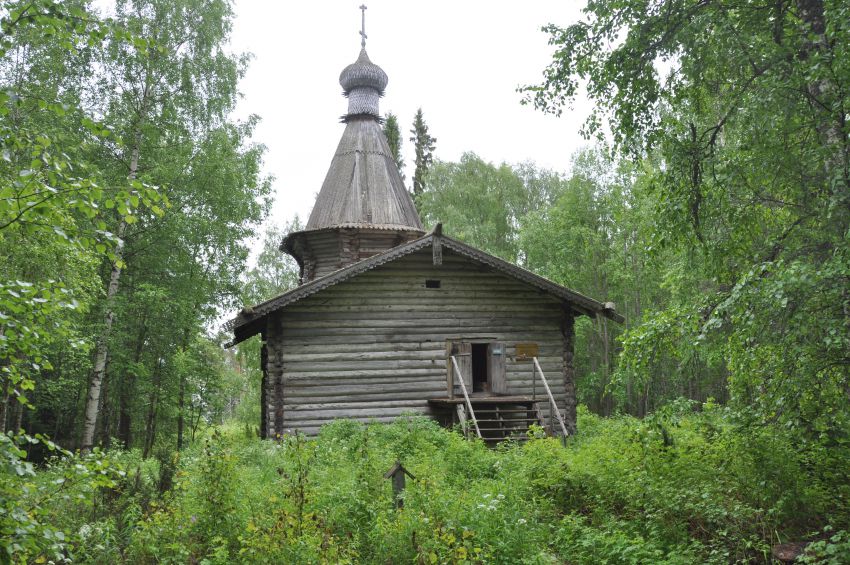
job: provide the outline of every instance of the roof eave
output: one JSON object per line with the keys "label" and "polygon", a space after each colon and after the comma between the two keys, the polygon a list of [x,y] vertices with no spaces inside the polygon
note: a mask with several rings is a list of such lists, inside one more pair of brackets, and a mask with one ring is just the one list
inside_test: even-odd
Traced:
{"label": "roof eave", "polygon": [[[600,315],[622,324],[626,319],[615,311],[612,303],[602,303],[576,292],[536,274],[459,241],[433,231],[420,238],[408,242],[318,278],[252,307],[244,308],[236,317],[225,323],[225,329],[234,331],[235,338],[231,345],[241,342],[261,331],[258,321],[272,312],[359,274],[424,248],[433,242],[434,237],[439,238],[441,245],[556,296],[567,303],[579,313],[593,317]],[[282,248],[287,243],[285,239]]]}

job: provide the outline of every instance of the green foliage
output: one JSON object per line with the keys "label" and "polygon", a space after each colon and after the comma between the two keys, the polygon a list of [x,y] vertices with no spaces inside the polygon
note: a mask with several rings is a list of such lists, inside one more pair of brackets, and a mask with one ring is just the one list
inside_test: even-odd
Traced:
{"label": "green foliage", "polygon": [[[247,438],[237,426],[215,431],[180,454],[172,489],[158,493],[163,465],[142,464],[136,451],[116,456],[132,472],[96,497],[95,512],[67,513],[67,502],[57,498],[46,503],[44,511],[66,510],[67,550],[89,562],[176,563],[281,562],[376,563],[397,562],[452,563],[696,563],[767,562],[772,543],[806,538],[826,521],[837,531],[812,544],[812,555],[840,555],[850,519],[846,505],[850,490],[820,472],[819,455],[797,445],[788,429],[743,427],[729,410],[710,403],[700,406],[685,400],[668,405],[644,420],[625,417],[603,419],[580,409],[579,433],[564,448],[556,438],[541,438],[491,449],[420,417],[401,418],[391,425],[366,425],[344,419],[325,426],[315,440],[292,434],[279,442]],[[398,459],[416,478],[407,480],[403,510],[395,507],[391,486],[382,476]],[[42,475],[46,485],[64,467],[56,466]],[[96,550],[91,543],[93,532],[100,532]]]}
{"label": "green foliage", "polygon": [[286,235],[304,229],[297,216],[280,228],[273,225],[268,227],[262,235],[262,246],[256,260],[255,266],[244,274],[243,279],[242,301],[244,305],[253,305],[270,299],[297,286],[299,281],[299,268],[293,257],[280,251],[281,242]]}
{"label": "green foliage", "polygon": [[465,153],[457,163],[437,161],[428,174],[428,187],[419,197],[417,204],[426,224],[444,223],[449,234],[477,247],[510,261],[517,261],[521,256],[519,233],[525,217],[532,212],[540,211],[552,202],[563,189],[563,179],[556,173],[537,169],[532,163],[513,167],[505,163],[498,166],[488,163],[473,153]]}
{"label": "green foliage", "polygon": [[827,527],[821,532],[825,539],[813,542],[807,545],[803,554],[796,560],[801,563],[812,564],[835,565],[841,565],[845,564],[850,553],[850,532],[843,530],[834,532],[832,527]]}
{"label": "green foliage", "polygon": [[386,138],[393,158],[397,168],[403,181],[405,177],[403,172],[404,164],[401,150],[403,139],[401,136],[398,120],[396,115],[392,113],[388,113],[385,118],[382,128],[384,134]]}
{"label": "green foliage", "polygon": [[650,537],[645,536],[643,529],[637,523],[611,518],[604,518],[594,521],[580,515],[571,514],[564,518],[559,526],[556,544],[560,547],[578,563],[633,564],[655,563],[669,565],[677,564],[684,565],[701,561],[686,544],[671,551],[662,543]]}
{"label": "green foliage", "polygon": [[433,153],[435,149],[436,139],[430,135],[427,124],[425,123],[423,113],[420,107],[414,116],[413,127],[410,131],[412,135],[410,140],[414,145],[414,173],[412,181],[412,192],[414,200],[417,204],[426,188],[426,179],[433,161]]}
{"label": "green foliage", "polygon": [[[617,311],[626,317],[625,329],[639,323],[648,310],[664,307],[669,294],[657,284],[660,273],[658,261],[652,261],[646,249],[650,242],[646,200],[641,193],[639,170],[627,162],[618,162],[597,149],[584,149],[574,156],[570,173],[562,180],[551,204],[532,211],[522,219],[519,235],[519,245],[528,268],[554,281],[598,300],[615,302]],[[575,362],[579,400],[600,413],[610,414],[618,409],[642,415],[661,403],[681,395],[699,395],[674,382],[657,367],[638,376],[617,374],[616,343],[625,328],[601,318],[593,320],[581,318],[576,323],[577,347]]]}
{"label": "green foliage", "polygon": [[443,222],[448,232],[459,239],[514,262],[517,256],[516,233],[517,216],[511,215],[511,204],[519,204],[518,200],[524,199],[525,193],[521,180],[507,164],[497,167],[482,160],[474,154],[466,153],[458,163],[437,161],[429,174],[428,189],[419,197],[419,210],[427,223]]}
{"label": "green foliage", "polygon": [[197,537],[205,542],[207,552],[214,552],[221,546],[222,542],[233,538],[234,520],[234,513],[236,502],[236,480],[234,455],[223,443],[219,433],[216,429],[205,443],[199,464],[198,503],[198,515],[196,520],[191,520]]}
{"label": "green foliage", "polygon": [[[584,131],[599,134],[602,123],[609,123],[616,147],[624,155],[657,163],[643,175],[652,224],[652,248],[674,254],[675,260],[665,264],[676,300],[626,347],[631,365],[645,367],[658,363],[654,353],[671,344],[678,360],[703,359],[689,368],[713,364],[728,372],[731,396],[739,407],[764,421],[781,421],[811,439],[842,446],[848,441],[847,389],[850,384],[850,367],[846,353],[850,344],[850,278],[850,181],[848,175],[846,104],[850,75],[845,49],[850,42],[847,3],[831,1],[757,3],[649,2],[627,0],[619,2],[588,2],[585,20],[562,29],[554,24],[545,28],[557,50],[541,84],[526,88],[528,103],[559,114],[585,84],[596,105]],[[660,331],[662,319],[688,321],[684,332],[674,323],[666,335]]]}
{"label": "green foliage", "polygon": [[127,178],[108,182],[86,152],[102,143],[117,143],[109,128],[81,107],[79,81],[88,50],[108,38],[128,42],[131,36],[110,21],[97,18],[82,2],[59,3],[46,0],[37,2],[2,2],[0,12],[4,36],[0,46],[0,118],[0,257],[0,398],[3,404],[2,426],[6,424],[5,404],[10,395],[29,406],[25,392],[33,389],[38,376],[53,368],[48,349],[53,343],[81,344],[78,320],[92,298],[94,266],[101,259],[117,260],[114,251],[120,240],[107,224],[115,210],[129,221],[162,214],[169,201],[150,184]]}
{"label": "green foliage", "polygon": [[[33,437],[22,434],[0,434],[0,560],[4,563],[28,563],[69,562],[80,541],[69,521],[72,516],[64,513],[72,510],[76,520],[91,507],[96,497],[106,489],[112,488],[124,473],[98,451],[82,456],[75,456],[42,437]],[[37,474],[32,464],[26,461],[27,449],[40,444],[54,455],[45,468]]]}
{"label": "green foliage", "polygon": [[[448,233],[597,299],[614,300],[628,321],[623,329],[584,317],[577,320],[578,395],[594,412],[638,414],[603,419],[581,411],[578,435],[565,447],[535,430],[529,443],[489,449],[416,416],[386,426],[334,421],[315,440],[294,434],[277,443],[257,440],[260,343],[255,339],[226,354],[205,331],[223,308],[262,301],[297,285],[297,267],[276,249],[284,232],[301,229],[298,220],[267,233],[256,267],[244,275],[248,241],[267,210],[271,183],[260,174],[263,148],[251,142],[256,117],[237,124],[229,118],[247,59],[226,52],[233,14],[225,0],[120,0],[113,20],[99,18],[84,2],[0,1],[0,431],[21,426],[32,434],[0,433],[0,562],[176,563],[287,562],[378,563],[700,563],[767,562],[771,543],[812,539],[803,562],[841,563],[850,548],[850,413],[847,402],[850,337],[850,219],[846,112],[848,7],[836,1],[754,3],[591,1],[585,21],[564,29],[547,27],[557,51],[542,85],[528,89],[530,102],[557,113],[584,81],[597,104],[585,132],[595,134],[610,116],[617,157],[593,149],[576,155],[569,175],[484,161],[469,152],[457,163],[433,162],[434,143],[419,109],[411,133],[417,156],[412,191],[427,222],[445,221]],[[50,432],[75,442],[87,395],[101,414],[86,426],[106,446],[117,436],[127,451],[74,456],[34,432]],[[412,472],[399,511],[384,473],[398,459]],[[109,361],[96,397],[87,394],[93,348]],[[396,118],[390,115],[384,128],[398,163],[401,143]],[[239,424],[210,432],[209,426],[237,416]]]}
{"label": "green foliage", "polygon": [[[233,13],[227,2],[117,2],[111,19],[103,19],[84,2],[4,2],[0,11],[4,32],[0,65],[0,111],[4,118],[0,127],[0,374],[0,429],[23,426],[32,432],[50,433],[65,445],[76,444],[84,399],[92,398],[98,411],[97,425],[85,418],[86,431],[104,446],[117,436],[125,446],[142,445],[144,455],[152,454],[158,439],[190,430],[233,411],[226,398],[236,381],[221,354],[213,355],[204,331],[221,307],[235,305],[247,255],[246,241],[268,209],[269,182],[260,172],[263,148],[250,141],[256,117],[237,124],[228,120],[246,59],[224,51]],[[91,349],[97,359],[108,360],[103,379],[92,379]],[[17,410],[18,401],[38,410]]]}

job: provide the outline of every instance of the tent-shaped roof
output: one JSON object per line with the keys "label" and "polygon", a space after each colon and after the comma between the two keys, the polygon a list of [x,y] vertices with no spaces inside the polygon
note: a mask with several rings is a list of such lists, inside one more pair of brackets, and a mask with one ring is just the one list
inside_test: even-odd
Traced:
{"label": "tent-shaped roof", "polygon": [[535,287],[569,304],[577,312],[590,316],[602,315],[612,320],[622,323],[625,319],[615,311],[613,303],[602,303],[562,286],[547,279],[459,241],[442,235],[440,224],[432,232],[424,236],[345,267],[323,277],[317,278],[294,289],[257,305],[243,309],[238,316],[227,323],[226,328],[234,331],[234,338],[232,344],[238,343],[260,332],[264,327],[263,321],[268,314],[362,273],[430,246],[440,253],[445,248],[511,277]]}
{"label": "tent-shaped roof", "polygon": [[368,117],[348,121],[305,229],[310,230],[352,225],[390,229],[422,230],[421,221],[401,178],[386,139],[377,120]]}
{"label": "tent-shaped roof", "polygon": [[[379,102],[388,81],[386,73],[368,59],[364,45],[356,62],[346,67],[340,75],[340,83],[349,102],[348,112],[342,119],[346,126],[304,230],[289,234],[282,243],[281,249],[295,257],[302,269],[302,277],[309,281],[313,276],[313,267],[305,268],[311,256],[314,262],[340,262],[344,264],[348,259],[339,256],[338,250],[328,246],[324,240],[327,230],[343,229],[397,231],[403,241],[423,234],[422,224],[410,195],[404,185],[393,154],[380,125]],[[389,246],[393,240],[389,239],[385,243]]]}

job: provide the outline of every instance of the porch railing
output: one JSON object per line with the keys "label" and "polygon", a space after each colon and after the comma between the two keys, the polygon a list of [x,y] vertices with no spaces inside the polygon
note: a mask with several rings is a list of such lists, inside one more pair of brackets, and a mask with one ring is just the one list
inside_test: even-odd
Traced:
{"label": "porch railing", "polygon": [[550,423],[552,416],[555,416],[559,424],[564,438],[568,435],[567,429],[561,412],[556,403],[547,381],[536,357],[534,357],[533,360],[535,372],[539,372],[540,378],[549,400],[550,406]]}
{"label": "porch railing", "polygon": [[[470,418],[474,426],[476,433],[479,438],[483,438],[481,432],[466,388],[463,377],[456,359],[454,355],[451,355],[451,360],[454,372],[457,376],[457,379],[461,387],[466,406],[469,412]],[[459,411],[459,416],[461,416],[461,422],[463,425],[463,419]]]}

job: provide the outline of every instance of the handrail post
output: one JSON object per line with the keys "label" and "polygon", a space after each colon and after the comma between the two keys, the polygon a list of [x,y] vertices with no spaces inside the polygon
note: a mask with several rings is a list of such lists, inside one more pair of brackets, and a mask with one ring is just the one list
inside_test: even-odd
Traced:
{"label": "handrail post", "polygon": [[454,372],[453,370],[449,372],[448,379],[448,397],[453,400],[455,395],[454,392]]}
{"label": "handrail post", "polygon": [[560,411],[558,408],[553,395],[549,387],[548,383],[536,357],[533,357],[533,362],[536,370],[540,372],[541,381],[550,401],[550,411],[553,411],[560,425],[564,438],[568,435],[567,429]]}
{"label": "handrail post", "polygon": [[532,400],[536,402],[536,375],[537,373],[536,369],[532,364]]}
{"label": "handrail post", "polygon": [[454,371],[457,373],[458,379],[464,396],[465,402],[478,437],[483,439],[477,421],[466,387],[455,356],[451,356]]}
{"label": "handrail post", "polygon": [[469,427],[467,424],[467,420],[465,411],[465,407],[459,404],[455,405],[458,421],[464,434],[465,438],[469,439]]}

